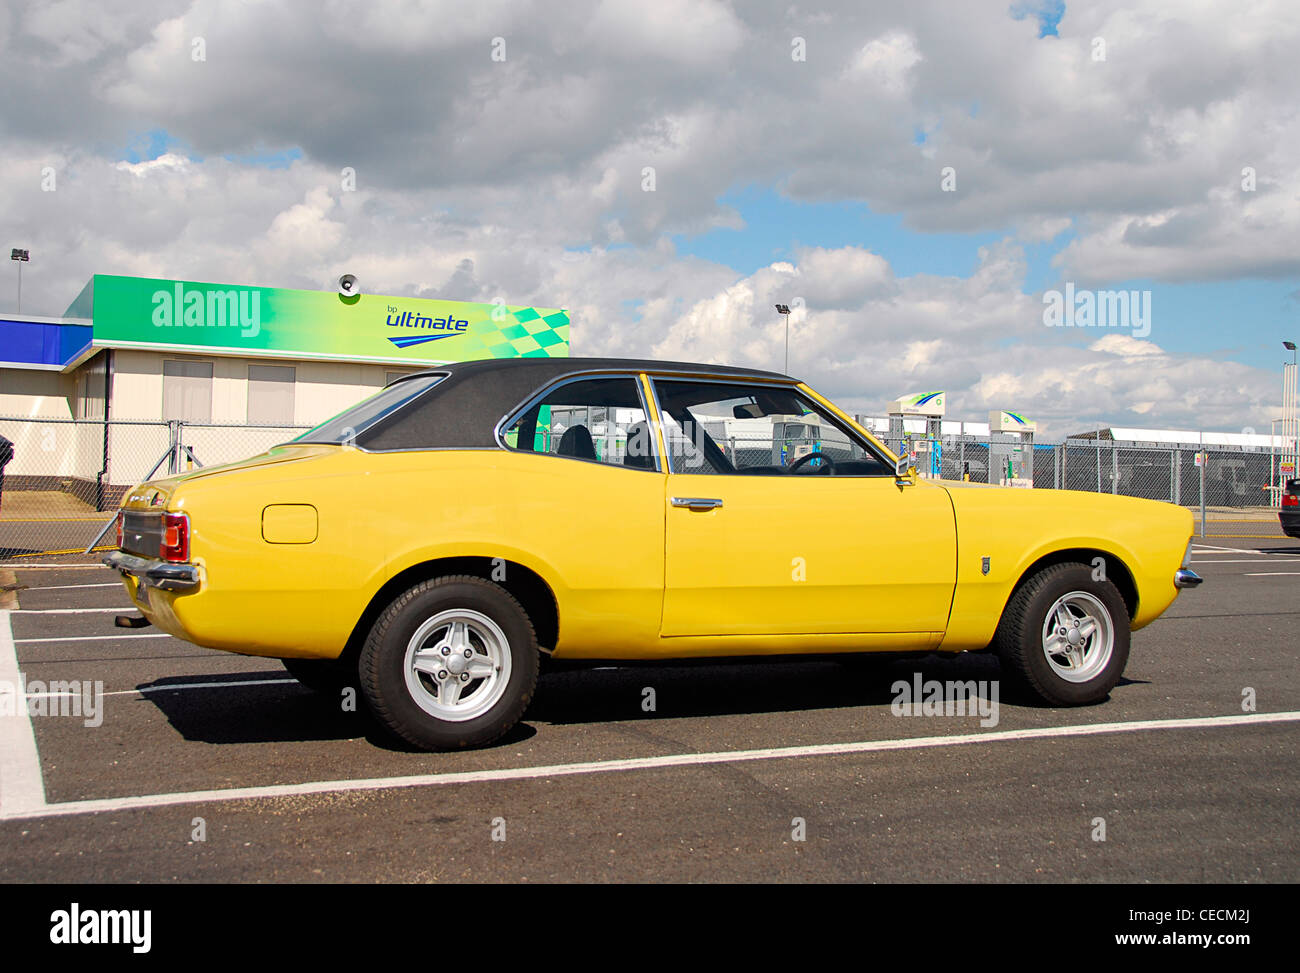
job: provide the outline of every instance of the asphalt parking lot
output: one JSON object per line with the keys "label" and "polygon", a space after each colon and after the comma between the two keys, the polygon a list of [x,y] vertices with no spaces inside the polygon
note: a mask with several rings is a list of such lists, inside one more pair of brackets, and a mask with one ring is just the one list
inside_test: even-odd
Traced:
{"label": "asphalt parking lot", "polygon": [[[1296,542],[1209,539],[1195,548],[1195,568],[1207,581],[1135,638],[1126,679],[1102,706],[1057,711],[1000,699],[996,727],[971,716],[897,716],[890,707],[896,679],[997,680],[998,663],[987,657],[895,662],[875,671],[817,662],[556,672],[543,675],[533,707],[505,742],[485,750],[448,754],[413,753],[387,738],[364,714],[302,688],[275,662],[208,651],[147,629],[114,629],[113,614],[128,605],[115,575],[100,566],[9,564],[0,569],[8,607],[0,606],[0,682],[25,680],[30,694],[59,681],[104,688],[101,712],[0,715],[0,879],[7,881],[977,881],[1290,882],[1300,881],[1300,760],[1300,543]],[[71,709],[72,697],[44,695],[45,710]]]}

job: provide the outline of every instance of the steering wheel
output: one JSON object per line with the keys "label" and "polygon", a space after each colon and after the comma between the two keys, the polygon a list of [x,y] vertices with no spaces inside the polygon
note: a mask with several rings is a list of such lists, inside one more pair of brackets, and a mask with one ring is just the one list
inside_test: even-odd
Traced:
{"label": "steering wheel", "polygon": [[829,456],[819,451],[814,451],[798,458],[787,466],[787,473],[795,473],[798,469],[812,460],[819,458],[826,464],[823,471],[824,475],[834,475],[835,463]]}

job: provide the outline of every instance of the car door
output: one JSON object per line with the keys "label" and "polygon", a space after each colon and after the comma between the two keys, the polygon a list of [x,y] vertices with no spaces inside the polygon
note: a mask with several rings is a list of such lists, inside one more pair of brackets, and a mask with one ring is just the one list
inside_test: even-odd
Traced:
{"label": "car door", "polygon": [[898,486],[887,457],[807,397],[789,386],[660,378],[653,380],[670,466],[666,481],[665,584],[662,636],[806,635],[856,633],[939,633],[945,628],[955,585],[956,542],[953,510],[946,491],[926,483]]}
{"label": "car door", "polygon": [[534,548],[553,570],[560,611],[559,655],[577,656],[633,654],[652,650],[657,644],[662,602],[664,529],[663,480],[638,376],[614,374],[573,377],[544,389],[502,424],[501,440],[513,456],[508,478],[517,499],[510,510],[500,512],[518,525],[518,542]]}

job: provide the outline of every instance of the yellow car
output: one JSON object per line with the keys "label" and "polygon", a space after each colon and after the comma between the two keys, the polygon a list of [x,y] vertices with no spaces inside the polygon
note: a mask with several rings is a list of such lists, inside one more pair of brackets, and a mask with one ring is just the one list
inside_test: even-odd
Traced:
{"label": "yellow car", "polygon": [[718,366],[611,359],[526,358],[460,363],[409,376],[289,443],[243,462],[143,484],[131,490],[119,516],[120,548],[106,558],[149,623],[202,647],[283,659],[289,671],[313,689],[357,685],[377,719],[403,738],[431,750],[475,746],[496,740],[520,719],[534,691],[541,659],[588,661],[997,650],[1007,679],[1052,705],[1079,705],[1104,699],[1123,673],[1132,631],[1147,625],[1199,578],[1187,568],[1193,519],[1182,507],[1131,498],[924,480],[843,412],[804,384],[775,373]]}

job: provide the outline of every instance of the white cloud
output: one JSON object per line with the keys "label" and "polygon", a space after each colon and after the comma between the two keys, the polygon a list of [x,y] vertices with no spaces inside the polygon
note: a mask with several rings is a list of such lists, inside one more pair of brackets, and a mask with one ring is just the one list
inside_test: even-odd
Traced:
{"label": "white cloud", "polygon": [[[35,254],[24,274],[24,306],[58,314],[93,271],[329,288],[344,269],[359,274],[367,292],[568,305],[580,354],[650,354],[781,367],[786,325],[771,305],[792,302],[790,368],[868,412],[910,387],[947,388],[955,410],[1022,409],[1053,425],[1088,416],[1234,428],[1271,419],[1274,377],[1112,333],[1097,338],[1042,326],[1042,303],[1024,292],[1027,245],[1075,233],[1057,260],[1061,275],[1089,287],[1120,279],[1191,280],[1300,274],[1300,115],[1292,85],[1300,8],[1287,0],[1254,0],[1246,6],[1107,0],[1069,7],[1058,37],[1038,39],[1034,22],[1010,18],[1006,0],[804,9],[718,3],[545,4],[508,0],[471,4],[248,2],[241,0],[68,1],[0,11],[0,82],[7,88],[0,158],[0,209],[11,237]],[[741,186],[776,186],[796,200],[862,200],[918,229],[1013,233],[983,251],[969,276],[898,275],[867,238],[854,247],[802,239],[793,259],[746,274],[676,253],[671,236],[744,224],[719,198]],[[158,128],[172,137],[168,153],[146,163],[121,163],[125,148]],[[275,170],[230,159],[297,148],[302,160]],[[940,192],[939,167],[956,168],[958,192]],[[341,191],[341,167],[356,168],[358,192]],[[58,191],[40,191],[44,166],[56,168]],[[1090,59],[1092,37],[1107,39],[1107,61]],[[791,60],[792,37],[806,37],[807,61]],[[206,41],[206,61],[189,56],[196,36]],[[491,58],[496,36],[506,39],[506,61]],[[1255,191],[1240,187],[1245,166],[1256,171]],[[642,191],[645,168],[655,168],[655,191]]]}

